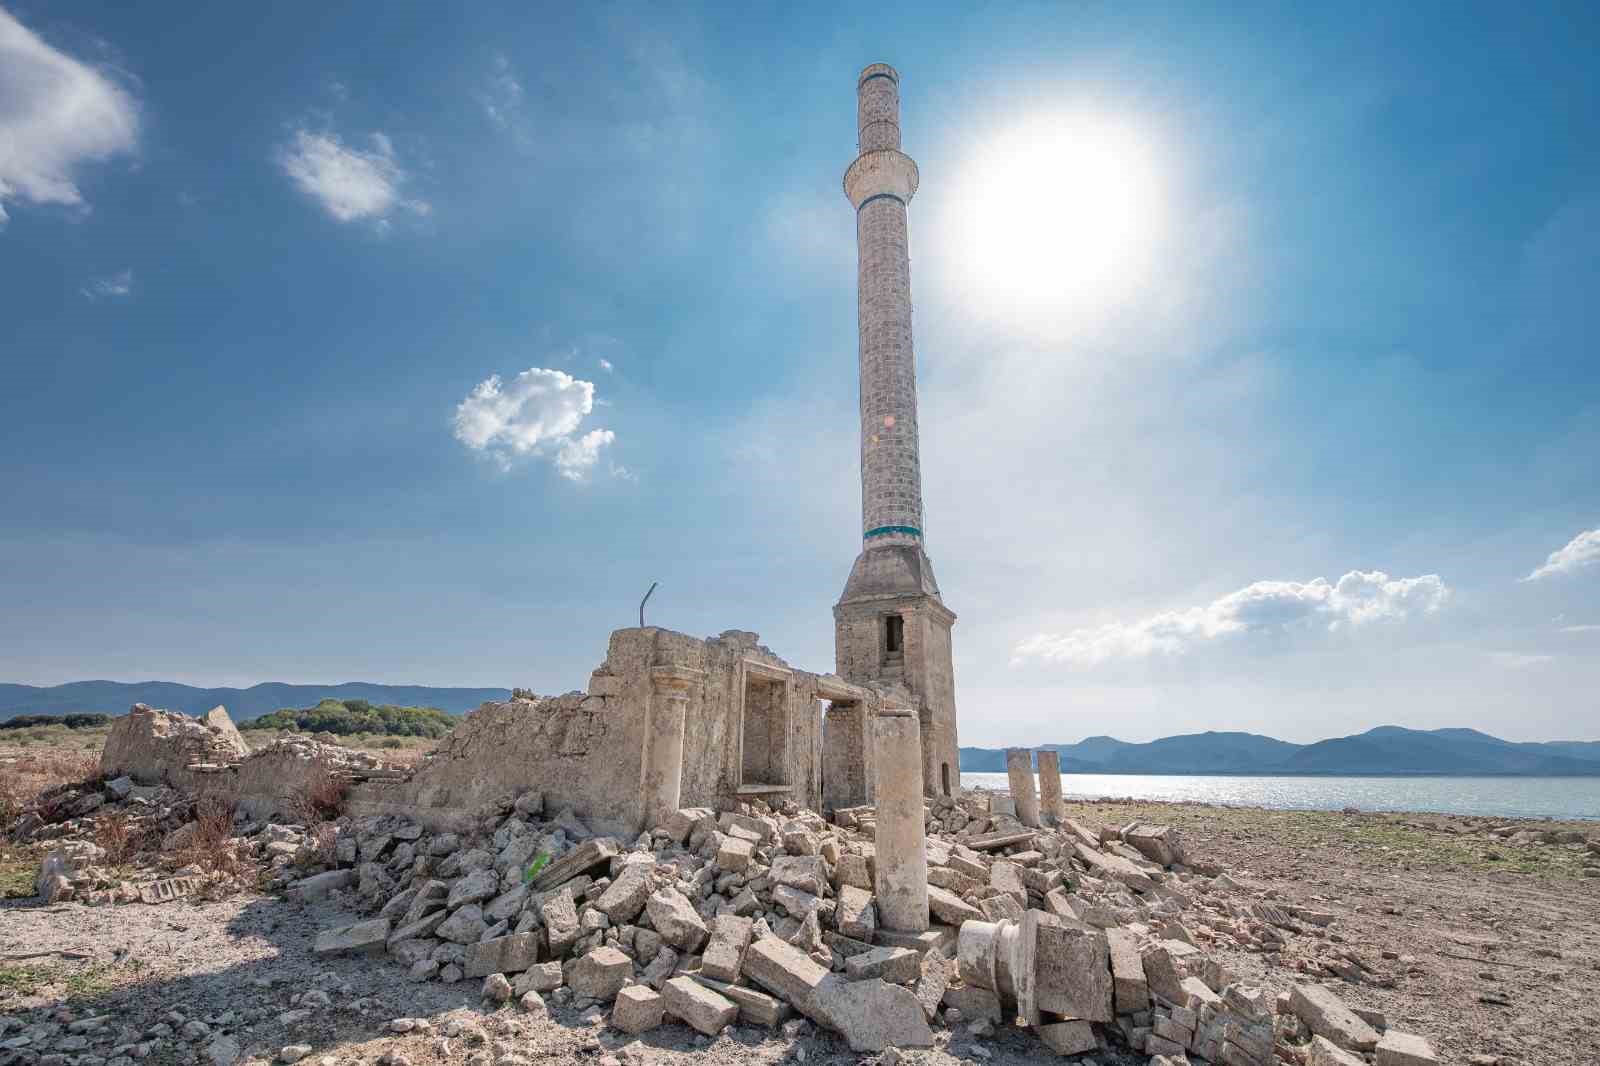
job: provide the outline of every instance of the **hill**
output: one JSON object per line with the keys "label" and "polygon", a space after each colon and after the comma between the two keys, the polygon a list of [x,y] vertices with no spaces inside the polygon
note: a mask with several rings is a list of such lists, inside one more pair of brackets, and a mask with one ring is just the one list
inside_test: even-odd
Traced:
{"label": "hill", "polygon": [[82,681],[47,687],[0,683],[0,722],[23,714],[58,714],[80,712],[123,714],[135,703],[197,715],[221,704],[235,721],[244,721],[285,708],[314,706],[323,699],[364,700],[372,704],[436,708],[454,714],[464,713],[491,699],[508,699],[511,690],[503,688],[451,688],[363,683],[317,684],[262,683],[248,688],[200,688],[176,683],[155,681],[134,683],[107,681]]}
{"label": "hill", "polygon": [[[1038,745],[1061,753],[1063,769],[1081,773],[1287,775],[1600,776],[1600,741],[1510,742],[1473,729],[1455,728],[1422,731],[1384,725],[1357,735],[1303,745],[1242,732],[1212,732],[1175,736],[1136,745],[1100,735],[1075,744]],[[961,748],[961,769],[966,772],[1004,772],[1004,749]]]}

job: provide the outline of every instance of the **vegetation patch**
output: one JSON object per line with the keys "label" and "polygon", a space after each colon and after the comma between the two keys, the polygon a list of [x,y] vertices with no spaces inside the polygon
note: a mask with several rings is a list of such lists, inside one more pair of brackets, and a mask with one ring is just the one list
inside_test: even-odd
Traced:
{"label": "vegetation patch", "polygon": [[363,734],[396,737],[420,737],[437,739],[449,733],[459,722],[455,717],[437,708],[376,705],[361,699],[340,700],[328,698],[311,708],[301,709],[286,708],[239,724],[240,730],[292,730],[302,732],[326,732],[341,736]]}
{"label": "vegetation patch", "polygon": [[60,726],[70,729],[109,727],[113,716],[103,713],[70,713],[65,715],[42,714],[19,715],[0,722],[0,730],[16,730],[40,727]]}

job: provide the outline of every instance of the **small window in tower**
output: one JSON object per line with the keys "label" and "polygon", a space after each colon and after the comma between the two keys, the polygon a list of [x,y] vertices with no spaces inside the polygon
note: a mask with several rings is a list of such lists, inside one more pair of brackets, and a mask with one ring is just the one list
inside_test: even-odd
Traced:
{"label": "small window in tower", "polygon": [[885,617],[885,650],[887,654],[900,654],[903,649],[903,617],[899,615],[890,615]]}

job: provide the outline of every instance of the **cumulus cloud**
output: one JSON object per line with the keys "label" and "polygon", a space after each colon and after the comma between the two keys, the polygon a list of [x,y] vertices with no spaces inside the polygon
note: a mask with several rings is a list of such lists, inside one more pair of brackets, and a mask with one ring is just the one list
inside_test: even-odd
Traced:
{"label": "cumulus cloud", "polygon": [[1208,643],[1253,633],[1300,630],[1333,631],[1383,620],[1394,621],[1439,610],[1451,592],[1436,574],[1396,579],[1380,571],[1349,571],[1333,584],[1320,577],[1310,582],[1260,581],[1201,606],[1162,613],[1130,623],[1113,623],[1055,634],[1038,634],[1016,645],[1012,661],[1045,660],[1090,667],[1110,660],[1179,655]]}
{"label": "cumulus cloud", "polygon": [[139,127],[138,109],[132,97],[97,71],[47,44],[4,10],[0,8],[0,226],[7,221],[6,202],[86,206],[74,175],[83,165],[134,151]]}
{"label": "cumulus cloud", "polygon": [[108,277],[97,279],[80,290],[83,295],[92,301],[108,298],[126,297],[131,294],[133,282],[133,273],[131,268]]}
{"label": "cumulus cloud", "polygon": [[528,457],[549,457],[562,477],[575,481],[585,481],[598,462],[602,450],[615,442],[614,432],[598,428],[579,433],[584,419],[592,412],[595,403],[593,383],[575,378],[560,369],[530,368],[506,383],[496,374],[479,383],[457,407],[454,422],[454,436],[470,449],[488,455],[506,470],[518,459]]}
{"label": "cumulus cloud", "polygon": [[1600,527],[1580,533],[1562,548],[1549,554],[1545,563],[1530,573],[1523,581],[1533,581],[1560,574],[1571,573],[1600,562]]}
{"label": "cumulus cloud", "polygon": [[301,191],[318,202],[329,215],[341,222],[372,220],[383,226],[391,214],[402,209],[424,216],[430,212],[430,205],[423,200],[405,198],[401,191],[410,176],[399,163],[391,141],[382,131],[371,134],[371,152],[344,145],[336,134],[312,132],[303,128],[296,131],[293,140],[279,150],[278,161],[286,174]]}

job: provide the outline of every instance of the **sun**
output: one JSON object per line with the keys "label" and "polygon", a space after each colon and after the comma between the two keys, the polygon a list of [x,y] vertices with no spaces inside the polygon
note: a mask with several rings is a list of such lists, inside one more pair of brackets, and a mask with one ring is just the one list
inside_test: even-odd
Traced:
{"label": "sun", "polygon": [[964,167],[954,205],[953,229],[970,292],[992,313],[1074,315],[1118,302],[1146,275],[1166,222],[1163,171],[1150,139],[1136,124],[1107,115],[1065,110],[1031,116],[1001,131],[977,150]]}

